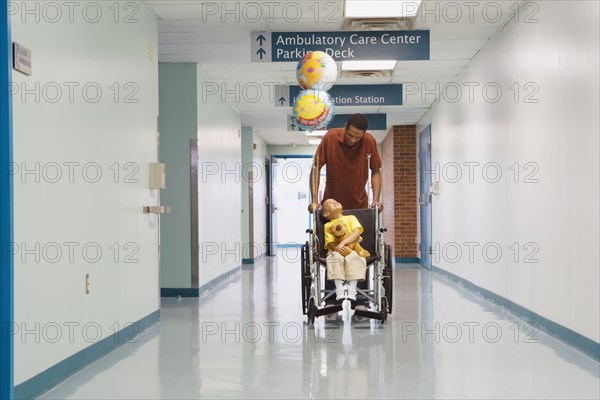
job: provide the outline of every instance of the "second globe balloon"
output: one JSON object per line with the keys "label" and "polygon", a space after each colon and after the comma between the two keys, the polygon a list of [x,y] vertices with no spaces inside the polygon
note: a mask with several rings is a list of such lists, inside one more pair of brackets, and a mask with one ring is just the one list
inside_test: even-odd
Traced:
{"label": "second globe balloon", "polygon": [[293,108],[294,116],[298,124],[304,129],[309,131],[322,129],[326,128],[333,118],[335,113],[335,108],[333,100],[326,91],[320,90],[305,90],[299,92],[293,103]]}

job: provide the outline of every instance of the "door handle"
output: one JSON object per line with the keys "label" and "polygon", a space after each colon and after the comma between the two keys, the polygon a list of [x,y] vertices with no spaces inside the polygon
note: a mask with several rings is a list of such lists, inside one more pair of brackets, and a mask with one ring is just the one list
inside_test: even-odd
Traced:
{"label": "door handle", "polygon": [[143,209],[144,214],[170,214],[170,206],[144,206]]}

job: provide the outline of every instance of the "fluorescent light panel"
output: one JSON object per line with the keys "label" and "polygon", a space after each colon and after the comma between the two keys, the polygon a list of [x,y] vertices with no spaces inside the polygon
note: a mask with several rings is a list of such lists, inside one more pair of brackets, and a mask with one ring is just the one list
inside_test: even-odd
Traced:
{"label": "fluorescent light panel", "polygon": [[353,71],[360,70],[364,71],[369,70],[369,71],[378,70],[393,70],[396,65],[396,60],[364,60],[360,61],[342,61],[342,70]]}
{"label": "fluorescent light panel", "polygon": [[308,137],[320,137],[324,136],[327,132],[326,130],[316,130],[311,132],[307,131],[306,130],[305,135]]}
{"label": "fluorescent light panel", "polygon": [[345,17],[350,18],[382,18],[405,17],[411,17],[417,15],[421,0],[394,1],[392,0],[346,0],[345,5]]}

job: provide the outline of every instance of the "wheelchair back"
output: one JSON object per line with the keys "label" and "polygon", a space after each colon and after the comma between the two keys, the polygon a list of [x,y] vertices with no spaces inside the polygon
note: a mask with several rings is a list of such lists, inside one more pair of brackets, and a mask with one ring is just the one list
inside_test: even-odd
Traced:
{"label": "wheelchair back", "polygon": [[[343,215],[354,215],[363,227],[363,232],[361,235],[364,240],[360,243],[363,248],[370,252],[371,256],[370,258],[377,255],[376,242],[376,225],[375,208],[366,208],[364,209],[355,209],[343,210]],[[316,220],[315,230],[319,241],[319,257],[325,258],[327,254],[327,251],[324,247],[324,226],[328,221],[318,213]]]}

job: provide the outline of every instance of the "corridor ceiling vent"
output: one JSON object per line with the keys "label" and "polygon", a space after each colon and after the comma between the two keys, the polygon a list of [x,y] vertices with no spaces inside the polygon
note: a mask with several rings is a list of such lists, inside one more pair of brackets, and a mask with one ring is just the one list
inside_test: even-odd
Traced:
{"label": "corridor ceiling vent", "polygon": [[342,29],[355,31],[386,30],[412,30],[422,2],[421,0],[346,0],[344,7],[344,21]]}
{"label": "corridor ceiling vent", "polygon": [[415,21],[415,17],[407,18],[399,18],[380,18],[376,19],[370,18],[345,18],[343,22],[342,29],[348,31],[374,31],[397,30],[412,30]]}
{"label": "corridor ceiling vent", "polygon": [[[381,1],[375,0],[346,0],[344,14],[345,17],[342,25],[342,29],[348,31],[379,31],[412,30],[421,4],[421,0],[398,1],[394,0],[385,0]],[[392,67],[363,68],[365,69],[347,68],[342,65],[340,78],[356,78],[360,79],[369,78],[392,78],[395,67],[395,63]]]}
{"label": "corridor ceiling vent", "polygon": [[358,70],[346,71],[342,70],[340,76],[342,78],[389,78],[393,76],[393,70]]}
{"label": "corridor ceiling vent", "polygon": [[417,15],[422,2],[422,0],[345,0],[344,15],[348,18],[375,18],[396,17],[409,18]]}

